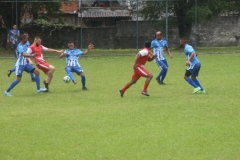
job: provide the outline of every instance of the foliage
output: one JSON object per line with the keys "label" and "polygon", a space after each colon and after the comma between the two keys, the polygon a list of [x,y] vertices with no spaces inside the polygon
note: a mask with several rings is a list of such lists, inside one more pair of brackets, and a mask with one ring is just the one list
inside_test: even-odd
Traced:
{"label": "foliage", "polygon": [[[181,37],[186,36],[184,37],[189,37],[191,33],[191,29],[193,24],[195,20],[195,4],[196,0],[183,0],[179,1],[170,1],[168,2],[169,8],[169,18],[172,18],[172,25],[177,25],[179,30],[179,36]],[[239,1],[229,0],[214,0],[206,1],[208,0],[204,0],[202,1],[198,1],[197,12],[197,18],[198,22],[211,20],[211,18],[220,14],[227,13],[234,13],[238,11],[239,11],[240,2]],[[140,9],[140,15],[143,16],[145,20],[157,20],[161,21],[161,20],[165,19],[166,2],[162,1],[163,2],[155,1],[146,1]],[[132,9],[136,10],[136,6]]]}

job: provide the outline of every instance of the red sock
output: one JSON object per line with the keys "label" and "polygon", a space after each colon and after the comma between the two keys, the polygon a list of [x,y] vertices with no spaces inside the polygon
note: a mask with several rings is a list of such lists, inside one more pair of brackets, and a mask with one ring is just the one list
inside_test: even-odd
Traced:
{"label": "red sock", "polygon": [[149,84],[145,83],[144,86],[143,92],[146,92]]}
{"label": "red sock", "polygon": [[123,93],[124,92],[129,88],[128,85],[125,85],[122,89]]}

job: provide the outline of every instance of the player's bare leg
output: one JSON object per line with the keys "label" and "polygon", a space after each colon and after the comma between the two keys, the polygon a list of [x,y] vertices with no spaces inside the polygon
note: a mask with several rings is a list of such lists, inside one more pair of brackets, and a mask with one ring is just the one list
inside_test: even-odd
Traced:
{"label": "player's bare leg", "polygon": [[53,74],[55,70],[55,67],[51,65],[50,65],[48,69],[48,73],[47,71],[46,76],[47,76],[45,81],[44,82],[45,88],[48,90],[50,88],[48,87],[51,82],[52,78],[53,78]]}
{"label": "player's bare leg", "polygon": [[147,93],[147,89],[149,85],[149,84],[151,81],[153,77],[154,76],[150,73],[149,73],[146,78],[146,79],[142,93],[142,94],[146,96],[151,96]]}
{"label": "player's bare leg", "polygon": [[131,81],[130,81],[120,90],[119,91],[122,98],[123,96],[125,91],[139,80],[137,79],[131,79]]}

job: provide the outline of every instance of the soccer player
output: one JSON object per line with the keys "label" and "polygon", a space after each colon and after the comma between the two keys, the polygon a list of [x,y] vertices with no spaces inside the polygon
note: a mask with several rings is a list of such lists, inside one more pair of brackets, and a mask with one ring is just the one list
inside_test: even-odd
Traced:
{"label": "soccer player", "polygon": [[[26,31],[24,34],[25,36],[26,34],[27,42],[25,44],[28,48],[30,46],[30,42],[28,41],[29,35]],[[16,68],[14,64],[14,68],[13,68],[9,70],[8,71],[7,75],[8,75],[9,78],[11,74],[13,72],[15,72]],[[32,82],[35,82],[34,74],[31,72],[29,73],[31,78]],[[29,64],[32,65],[32,62]],[[27,62],[29,62],[28,60]]]}
{"label": "soccer player", "polygon": [[157,82],[160,84],[165,84],[164,81],[165,78],[167,74],[168,68],[169,67],[166,59],[164,55],[164,48],[165,48],[167,53],[170,57],[171,58],[173,57],[169,50],[167,41],[162,38],[163,37],[162,32],[158,31],[157,33],[156,31],[156,39],[154,39],[151,43],[151,48],[153,48],[154,55],[158,55],[157,56],[155,60],[155,61],[160,69],[160,72],[156,78]]}
{"label": "soccer player", "polygon": [[90,43],[88,46],[87,50],[84,52],[76,48],[74,48],[74,43],[71,41],[69,41],[68,44],[68,49],[63,52],[60,56],[59,58],[66,57],[66,67],[65,69],[68,75],[71,79],[74,84],[76,84],[76,82],[72,73],[73,72],[74,72],[78,75],[81,76],[82,88],[83,90],[87,90],[87,87],[85,86],[86,80],[83,69],[81,67],[79,64],[78,59],[80,56],[85,55],[93,48],[94,48],[94,45]]}
{"label": "soccer player", "polygon": [[147,93],[147,89],[151,80],[153,76],[149,71],[144,68],[146,61],[151,61],[156,58],[157,55],[155,55],[151,56],[151,50],[150,52],[151,46],[151,42],[145,42],[144,48],[140,51],[139,51],[135,57],[133,68],[134,69],[134,73],[133,73],[131,81],[130,81],[120,90],[119,91],[122,98],[125,92],[129,87],[137,82],[140,77],[145,77],[146,79],[144,86],[144,87],[141,93],[146,96],[151,96]]}
{"label": "soccer player", "polygon": [[27,53],[30,54],[34,54],[35,56],[33,57],[37,67],[41,70],[46,74],[46,78],[44,82],[45,88],[47,89],[46,92],[50,91],[49,90],[49,84],[50,84],[53,77],[53,74],[55,70],[55,67],[49,64],[44,60],[42,52],[43,51],[53,52],[62,53],[62,50],[57,50],[49,48],[47,48],[42,45],[41,44],[41,39],[38,37],[37,36],[34,40],[34,43],[28,48]]}
{"label": "soccer player", "polygon": [[16,55],[18,59],[17,60],[16,65],[15,63],[16,69],[16,73],[17,79],[12,82],[12,83],[6,91],[4,92],[6,96],[13,96],[10,93],[10,92],[21,80],[23,71],[29,72],[33,72],[35,75],[37,88],[37,92],[43,92],[47,89],[40,88],[40,80],[39,73],[33,66],[28,63],[27,64],[27,59],[30,59],[28,58],[36,55],[34,54],[27,54],[26,52],[28,48],[26,44],[27,40],[27,39],[26,35],[21,35],[21,42],[18,44],[17,49],[17,53]]}
{"label": "soccer player", "polygon": [[13,25],[13,29],[10,30],[7,37],[7,41],[8,43],[11,42],[13,49],[14,47],[14,53],[16,49],[18,44],[18,37],[20,36],[20,32],[17,28],[17,25]]}
{"label": "soccer player", "polygon": [[[196,58],[196,53],[192,46],[191,47],[188,43],[187,45],[187,39],[185,38],[181,38],[180,41],[180,45],[184,48],[184,52],[186,57],[186,66],[188,66],[186,70],[184,78],[190,85],[194,87],[194,89],[193,93],[205,93],[205,91],[196,77],[198,76],[201,66],[201,64],[197,57]],[[192,76],[191,77],[191,78],[188,77]]]}

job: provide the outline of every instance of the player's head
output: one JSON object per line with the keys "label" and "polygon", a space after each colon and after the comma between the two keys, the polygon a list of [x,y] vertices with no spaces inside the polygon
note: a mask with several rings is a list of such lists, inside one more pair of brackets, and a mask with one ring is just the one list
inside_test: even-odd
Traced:
{"label": "player's head", "polygon": [[161,40],[163,35],[162,36],[162,32],[161,31],[157,31],[159,32],[156,32],[156,38],[159,40]]}
{"label": "player's head", "polygon": [[184,46],[187,42],[187,38],[186,37],[182,37],[181,39],[180,37],[180,46]]}
{"label": "player's head", "polygon": [[146,41],[144,45],[144,47],[150,49],[151,47],[151,42],[150,41]]}
{"label": "player's head", "polygon": [[36,46],[37,46],[41,45],[41,41],[40,37],[35,37],[34,42]]}
{"label": "player's head", "polygon": [[73,41],[69,41],[68,44],[69,49],[72,49],[70,50],[74,49],[74,42]]}
{"label": "player's head", "polygon": [[13,29],[16,30],[17,29],[17,25],[13,25]]}
{"label": "player's head", "polygon": [[26,31],[24,34],[27,38],[28,40],[29,36],[29,35]]}
{"label": "player's head", "polygon": [[22,43],[26,43],[27,42],[27,38],[26,35],[22,34],[20,37]]}

